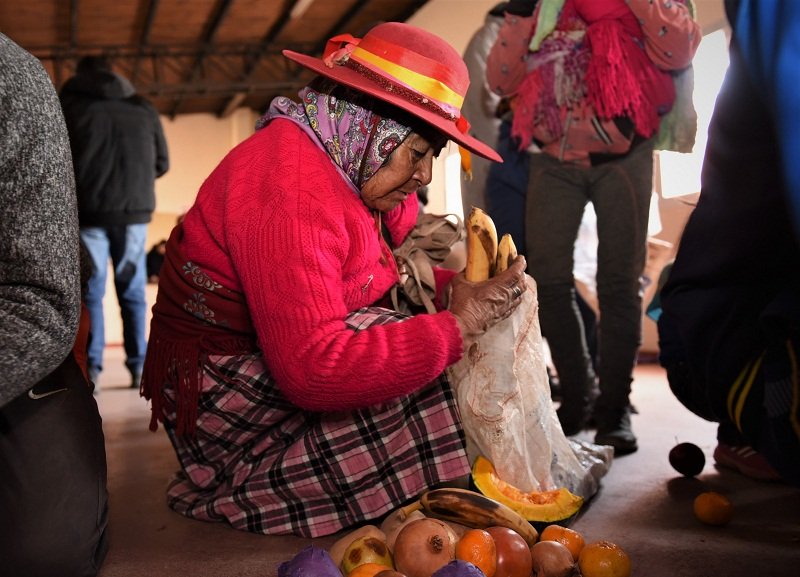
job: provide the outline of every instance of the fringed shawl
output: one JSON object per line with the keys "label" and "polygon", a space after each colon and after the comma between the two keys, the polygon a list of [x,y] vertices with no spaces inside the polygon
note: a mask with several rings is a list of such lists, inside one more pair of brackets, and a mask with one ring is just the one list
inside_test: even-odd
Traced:
{"label": "fringed shawl", "polygon": [[524,143],[531,142],[535,126],[543,127],[553,141],[563,136],[563,110],[575,107],[583,100],[587,101],[599,118],[606,120],[618,117],[627,117],[633,122],[636,132],[647,138],[658,132],[661,116],[670,110],[676,95],[671,74],[659,69],[648,57],[643,46],[643,34],[634,16],[624,4],[616,0],[543,0],[538,7],[536,26],[530,48],[529,71],[519,90],[519,100],[513,124],[513,134]]}
{"label": "fringed shawl", "polygon": [[[228,289],[213,280],[201,269],[185,258],[180,247],[183,229],[180,223],[173,231],[167,244],[165,261],[160,272],[158,296],[154,307],[146,360],[143,370],[142,395],[152,403],[151,430],[156,430],[158,421],[163,421],[165,414],[176,411],[176,434],[181,435],[192,435],[195,431],[199,400],[200,384],[204,361],[209,353],[225,355],[246,354],[257,350],[256,337],[243,294]],[[169,384],[174,391],[174,404],[165,397],[164,388]]]}

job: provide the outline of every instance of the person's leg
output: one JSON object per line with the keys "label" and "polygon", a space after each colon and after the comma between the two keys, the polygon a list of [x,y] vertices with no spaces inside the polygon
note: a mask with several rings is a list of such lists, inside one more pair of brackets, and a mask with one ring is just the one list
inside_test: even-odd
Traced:
{"label": "person's leg", "polygon": [[598,370],[600,395],[595,406],[595,419],[598,429],[595,442],[614,446],[616,454],[626,454],[637,450],[636,438],[631,430],[629,399],[638,350],[641,343],[642,319],[641,277],[646,259],[646,241],[653,175],[652,142],[644,142],[625,157],[592,169],[593,179],[591,197],[597,216],[598,244],[597,288],[600,311],[598,346],[599,365]]}
{"label": "person's leg", "polygon": [[0,556],[3,574],[31,577],[91,577],[97,574],[107,551],[107,517],[108,503],[104,439],[99,412],[89,386],[71,354],[60,367],[26,393],[0,409],[0,537]]}
{"label": "person's leg", "polygon": [[717,444],[713,454],[715,462],[719,466],[735,470],[744,475],[755,479],[768,481],[779,480],[780,476],[761,454],[756,451],[731,421],[724,420],[718,425]]}
{"label": "person's leg", "polygon": [[105,345],[104,316],[103,301],[106,287],[109,255],[109,240],[105,229],[101,227],[81,227],[80,236],[91,258],[93,267],[93,273],[88,282],[88,286],[84,301],[89,311],[91,328],[88,352],[88,364],[90,376],[97,386],[96,380],[103,367],[103,357]]}
{"label": "person's leg", "polygon": [[557,411],[565,435],[577,434],[588,422],[594,377],[581,318],[575,298],[575,286],[573,274],[574,245],[587,199],[584,184],[585,169],[567,166],[545,155],[536,155],[530,162],[531,167],[526,210],[526,248],[529,272],[537,283],[539,303],[539,315],[543,337],[547,340],[561,387],[561,405]]}
{"label": "person's leg", "polygon": [[[769,464],[773,470],[751,467],[739,461],[736,468],[744,474],[771,481],[778,477],[791,484],[800,486],[800,336],[798,332],[798,317],[794,313],[792,321],[787,327],[790,334],[781,338],[767,337],[765,350],[756,358],[751,360],[727,391],[726,416],[741,433],[741,438]],[[798,294],[796,287],[790,298],[795,302]],[[796,309],[793,303],[790,307]]]}
{"label": "person's leg", "polygon": [[146,284],[147,280],[146,267],[146,251],[145,247],[147,224],[135,224],[131,225],[110,227],[111,257],[114,265],[115,287],[122,317],[124,346],[126,355],[126,364],[132,376],[131,387],[138,387],[146,350]]}

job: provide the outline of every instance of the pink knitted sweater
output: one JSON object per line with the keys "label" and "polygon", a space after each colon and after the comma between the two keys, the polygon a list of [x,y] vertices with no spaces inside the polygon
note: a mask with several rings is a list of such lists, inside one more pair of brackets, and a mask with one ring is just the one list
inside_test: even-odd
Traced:
{"label": "pink knitted sweater", "polygon": [[[375,216],[347,185],[326,154],[293,122],[277,119],[232,150],[202,185],[195,203],[185,218],[183,252],[220,284],[245,294],[260,346],[272,375],[287,398],[302,408],[321,411],[346,410],[377,404],[422,388],[462,355],[462,340],[457,321],[451,313],[421,314],[405,321],[354,332],[346,328],[343,319],[350,312],[377,302],[398,280],[396,264],[377,227]],[[383,219],[397,243],[413,228],[417,212],[417,198],[413,196]]]}

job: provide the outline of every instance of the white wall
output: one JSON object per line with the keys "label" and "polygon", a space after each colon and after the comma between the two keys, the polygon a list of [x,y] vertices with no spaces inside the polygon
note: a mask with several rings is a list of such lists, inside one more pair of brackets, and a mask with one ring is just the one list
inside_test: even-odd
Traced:
{"label": "white wall", "polygon": [[[178,215],[186,211],[192,204],[199,188],[205,179],[224,156],[236,145],[253,133],[258,115],[253,111],[243,108],[237,110],[228,118],[220,119],[211,114],[195,114],[178,116],[173,120],[163,117],[161,119],[168,145],[170,157],[170,170],[156,182],[157,211],[159,217],[168,216],[170,228]],[[150,236],[154,241],[166,235],[163,227],[160,222],[151,227]]]}

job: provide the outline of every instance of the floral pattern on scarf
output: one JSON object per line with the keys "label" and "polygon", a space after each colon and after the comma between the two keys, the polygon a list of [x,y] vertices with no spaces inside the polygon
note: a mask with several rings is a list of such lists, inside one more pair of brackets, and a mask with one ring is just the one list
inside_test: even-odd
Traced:
{"label": "floral pattern on scarf", "polygon": [[275,118],[287,118],[299,124],[326,152],[358,194],[363,186],[385,162],[391,153],[411,133],[411,128],[373,111],[376,101],[372,98],[328,80],[320,80],[299,91],[300,103],[285,97],[276,97],[271,103],[266,113],[259,119],[256,128],[261,129]]}

